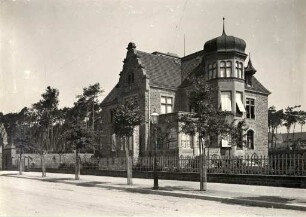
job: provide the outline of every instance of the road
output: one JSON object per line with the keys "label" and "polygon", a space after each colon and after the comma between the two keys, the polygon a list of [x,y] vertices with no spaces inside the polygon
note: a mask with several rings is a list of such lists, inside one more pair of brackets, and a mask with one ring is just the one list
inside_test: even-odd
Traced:
{"label": "road", "polygon": [[[182,198],[158,195],[145,194],[135,193],[111,189],[51,182],[45,182],[41,180],[34,180],[16,177],[4,176],[0,176],[0,216],[177,216],[250,216],[305,216],[305,212],[299,211],[280,209],[264,208],[227,204],[219,202],[195,199]],[[101,180],[103,183],[103,176]]]}

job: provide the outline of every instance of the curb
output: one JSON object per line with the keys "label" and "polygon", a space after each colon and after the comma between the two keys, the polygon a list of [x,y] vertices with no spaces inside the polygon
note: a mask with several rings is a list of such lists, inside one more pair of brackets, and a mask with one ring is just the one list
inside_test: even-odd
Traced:
{"label": "curb", "polygon": [[258,200],[248,199],[244,198],[244,199],[229,197],[216,196],[185,193],[179,192],[171,192],[163,190],[154,190],[150,188],[138,188],[135,186],[128,186],[124,187],[109,185],[94,185],[89,183],[83,182],[85,183],[79,183],[68,181],[44,178],[28,177],[24,176],[20,176],[13,174],[5,177],[10,177],[28,179],[48,182],[52,182],[80,186],[86,187],[87,186],[92,186],[100,188],[108,189],[112,189],[130,192],[137,193],[158,195],[176,197],[181,197],[193,199],[197,199],[213,201],[229,204],[233,204],[250,206],[257,207],[273,208],[306,211],[306,205],[298,204],[281,203],[275,202]]}

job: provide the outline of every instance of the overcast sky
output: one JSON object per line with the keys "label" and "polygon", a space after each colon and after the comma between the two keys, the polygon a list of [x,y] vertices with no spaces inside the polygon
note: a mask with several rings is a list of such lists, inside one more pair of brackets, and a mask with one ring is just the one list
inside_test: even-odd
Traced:
{"label": "overcast sky", "polygon": [[184,33],[186,37],[186,55],[201,50],[206,41],[221,35],[222,31],[222,16],[226,18],[225,23],[226,33],[243,39],[247,42],[246,53],[251,52],[253,64],[257,70],[256,76],[272,93],[269,97],[269,105],[274,105],[278,108],[283,108],[288,105],[300,104],[306,110],[306,75],[306,32],[305,28],[306,16],[306,1],[300,0],[202,0],[128,0],[106,0],[102,1],[68,0],[36,0],[20,1],[0,0],[0,112],[18,112],[23,106],[29,106],[39,100],[41,94],[48,85],[58,88],[60,92],[60,106],[71,106],[75,100],[75,96],[82,93],[82,88],[94,83],[99,82],[105,92],[102,97],[106,96],[118,80],[125,56],[128,43],[132,41],[136,43],[137,49],[148,52],[158,51],[175,53],[182,57],[184,53],[183,48]]}

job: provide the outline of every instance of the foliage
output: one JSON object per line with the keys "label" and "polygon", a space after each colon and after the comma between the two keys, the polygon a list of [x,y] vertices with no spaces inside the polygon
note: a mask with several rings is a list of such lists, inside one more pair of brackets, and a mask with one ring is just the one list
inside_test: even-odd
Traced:
{"label": "foliage", "polygon": [[214,106],[213,99],[217,92],[217,90],[210,87],[206,82],[204,76],[199,76],[193,79],[193,89],[189,95],[189,99],[191,106],[197,112],[182,114],[179,118],[180,128],[182,132],[191,135],[198,135],[200,141],[205,138],[209,138],[211,142],[213,138],[216,138],[220,135],[226,136],[229,132],[229,126],[227,118],[230,114],[229,112],[226,112],[219,110],[215,104]]}
{"label": "foliage", "polygon": [[298,117],[299,112],[296,109],[300,107],[300,105],[296,105],[298,106],[288,106],[285,110],[283,118],[283,127],[284,125],[287,129],[287,142],[288,142],[290,130],[291,126],[293,126],[293,140],[294,138],[294,134],[295,126],[299,119],[298,120],[299,115]]}
{"label": "foliage", "polygon": [[70,129],[66,131],[66,141],[70,144],[71,144],[74,149],[80,149],[85,147],[91,144],[92,140],[92,136],[90,130],[85,127],[84,126],[82,123],[78,122],[73,122]]}
{"label": "foliage", "polygon": [[245,142],[244,137],[248,134],[244,133],[248,130],[248,128],[246,124],[245,120],[239,121],[236,123],[235,119],[230,125],[229,130],[230,140],[231,138],[231,144],[234,146],[240,147],[244,147],[245,146]]}
{"label": "foliage", "polygon": [[128,104],[121,105],[116,108],[114,115],[113,130],[116,135],[123,137],[129,137],[133,135],[133,131],[135,126],[139,125],[141,123],[142,119],[140,112],[139,107],[132,103],[126,103]]}
{"label": "foliage", "polygon": [[268,110],[268,125],[269,133],[271,133],[271,143],[274,144],[276,143],[276,135],[278,127],[282,126],[282,124],[284,120],[284,114],[283,109],[276,111],[276,110],[275,106],[270,106]]}

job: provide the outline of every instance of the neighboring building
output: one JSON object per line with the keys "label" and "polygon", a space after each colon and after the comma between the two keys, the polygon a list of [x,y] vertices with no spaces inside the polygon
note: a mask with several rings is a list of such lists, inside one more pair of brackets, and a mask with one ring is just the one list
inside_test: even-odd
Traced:
{"label": "neighboring building", "polygon": [[306,152],[306,132],[296,132],[295,134],[291,133],[275,134],[275,135],[272,143],[272,134],[269,134],[269,151],[270,153],[277,152],[277,153],[282,152],[289,152],[293,151]]}
{"label": "neighboring building", "polygon": [[11,169],[12,165],[12,154],[14,154],[15,153],[11,146],[11,145],[8,144],[7,133],[3,124],[1,122],[0,127],[0,170],[4,170]]}
{"label": "neighboring building", "polygon": [[218,92],[215,97],[215,102],[218,107],[228,111],[232,111],[237,119],[245,119],[248,126],[246,147],[231,147],[226,140],[219,140],[210,150],[212,154],[223,155],[229,154],[240,155],[250,154],[266,155],[268,151],[268,97],[270,93],[254,76],[257,70],[253,67],[250,57],[245,67],[247,55],[245,51],[246,44],[244,40],[231,36],[226,35],[223,27],[222,35],[205,43],[204,49],[181,58],[174,54],[157,52],[147,53],[136,49],[136,45],[132,43],[128,44],[126,57],[123,62],[123,69],[120,74],[119,81],[102,102],[103,116],[103,136],[102,147],[106,156],[122,155],[121,151],[116,149],[122,141],[112,133],[112,122],[114,110],[118,104],[122,104],[128,100],[138,104],[144,118],[143,123],[135,129],[134,137],[129,139],[129,146],[133,156],[150,154],[153,149],[150,140],[150,115],[154,110],[160,114],[160,137],[166,137],[158,141],[158,154],[170,154],[178,156],[183,155],[198,155],[197,139],[179,132],[176,117],[183,112],[191,112],[188,100],[188,90],[193,87],[187,78],[194,73],[201,73],[205,74],[208,84],[217,88]]}

